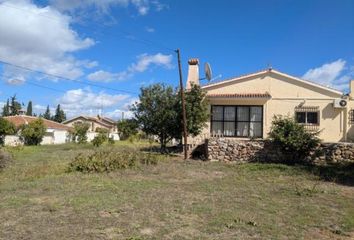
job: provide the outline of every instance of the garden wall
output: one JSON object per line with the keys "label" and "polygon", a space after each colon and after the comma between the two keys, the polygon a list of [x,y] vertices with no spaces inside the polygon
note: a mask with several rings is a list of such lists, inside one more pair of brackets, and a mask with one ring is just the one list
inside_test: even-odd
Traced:
{"label": "garden wall", "polygon": [[[248,140],[243,140],[228,138],[211,138],[206,141],[205,145],[206,155],[208,160],[217,161],[242,162],[251,162],[255,161],[260,162],[280,162],[285,161],[290,157],[284,155],[279,148],[270,142],[265,140],[254,141]],[[323,143],[305,159],[307,161],[322,165],[338,163],[354,163],[354,143]]]}

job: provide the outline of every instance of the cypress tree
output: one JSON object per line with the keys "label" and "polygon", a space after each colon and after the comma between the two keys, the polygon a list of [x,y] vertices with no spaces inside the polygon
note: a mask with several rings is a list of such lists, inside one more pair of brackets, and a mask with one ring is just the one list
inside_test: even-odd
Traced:
{"label": "cypress tree", "polygon": [[32,107],[32,101],[29,101],[27,107],[26,115],[31,116],[33,116]]}
{"label": "cypress tree", "polygon": [[46,120],[51,120],[51,115],[49,105],[47,105],[47,108],[44,114],[43,113],[43,118],[48,119]]}

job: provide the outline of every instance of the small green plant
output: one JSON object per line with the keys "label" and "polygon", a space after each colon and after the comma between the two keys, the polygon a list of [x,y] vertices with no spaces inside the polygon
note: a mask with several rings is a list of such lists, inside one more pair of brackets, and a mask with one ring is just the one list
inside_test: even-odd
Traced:
{"label": "small green plant", "polygon": [[74,128],[71,132],[72,139],[74,142],[78,142],[79,144],[86,143],[87,141],[87,133],[90,127],[90,124],[88,123],[83,122],[79,122],[74,124]]}
{"label": "small green plant", "polygon": [[118,151],[114,149],[102,149],[87,153],[81,153],[76,156],[74,160],[70,163],[69,167],[69,171],[77,171],[86,173],[97,172],[109,172],[121,169],[136,168],[139,164],[146,165],[156,165],[158,161],[159,156],[157,155],[150,154],[131,151]]}
{"label": "small green plant", "polygon": [[20,136],[22,140],[23,138],[25,146],[26,145],[38,145],[41,143],[46,131],[46,128],[42,119],[40,118],[33,121],[26,125],[24,125],[21,127]]}
{"label": "small green plant", "polygon": [[5,140],[5,136],[8,135],[15,134],[16,132],[16,130],[15,125],[4,118],[0,117],[0,145],[3,145]]}
{"label": "small green plant", "polygon": [[114,138],[113,137],[109,137],[108,139],[108,143],[112,145],[116,144],[115,143]]}
{"label": "small green plant", "polygon": [[269,136],[271,140],[275,145],[279,146],[282,152],[287,155],[287,158],[293,161],[301,161],[305,157],[319,145],[320,139],[318,138],[319,132],[310,132],[305,129],[304,126],[296,122],[293,118],[289,117],[278,116],[274,116],[271,129]]}
{"label": "small green plant", "polygon": [[109,134],[108,130],[102,128],[98,128],[97,130],[96,128],[96,132],[98,132],[98,135],[94,137],[93,141],[92,139],[92,144],[96,147],[97,147],[101,146],[104,142],[108,141],[108,134]]}

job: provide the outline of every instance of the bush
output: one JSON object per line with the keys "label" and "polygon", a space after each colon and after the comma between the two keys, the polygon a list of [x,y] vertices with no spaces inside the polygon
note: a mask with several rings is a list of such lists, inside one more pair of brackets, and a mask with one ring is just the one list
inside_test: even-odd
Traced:
{"label": "bush", "polygon": [[275,145],[279,146],[282,151],[289,159],[297,161],[303,160],[307,155],[319,145],[320,139],[318,138],[319,132],[310,132],[305,129],[304,126],[298,123],[292,118],[288,117],[276,116],[273,118],[271,130],[269,134],[270,139]]}
{"label": "bush", "polygon": [[16,132],[16,130],[15,125],[4,118],[0,117],[0,145],[3,145],[5,140],[5,136],[8,135],[15,134]]}
{"label": "bush", "polygon": [[102,150],[98,150],[93,152],[87,153],[81,153],[76,156],[74,160],[70,163],[69,167],[69,171],[77,171],[86,173],[97,172],[110,172],[115,170],[122,169],[133,168],[139,166],[139,164],[148,165],[156,165],[158,161],[159,156],[149,153],[143,153],[131,151],[119,151],[112,149],[106,149]]}
{"label": "bush", "polygon": [[94,140],[93,138],[92,142],[95,147],[97,147],[101,146],[104,142],[108,140],[109,131],[106,129],[101,128],[97,128],[96,131],[97,133],[98,131],[98,135],[94,137]]}
{"label": "bush", "polygon": [[116,144],[115,143],[114,138],[113,137],[109,137],[108,139],[108,143],[112,145]]}
{"label": "bush", "polygon": [[22,140],[23,138],[25,146],[26,145],[38,145],[41,143],[46,131],[46,128],[42,119],[40,118],[33,121],[26,125],[24,125],[21,127],[20,136]]}
{"label": "bush", "polygon": [[119,134],[121,140],[125,140],[129,138],[130,136],[135,135],[138,133],[138,126],[139,128],[137,121],[134,119],[125,119],[118,121],[117,126]]}
{"label": "bush", "polygon": [[87,123],[78,122],[74,124],[74,128],[71,133],[73,141],[76,142],[80,143],[78,144],[86,143],[87,141],[87,133],[90,127],[90,125],[91,124]]}
{"label": "bush", "polygon": [[11,155],[1,150],[0,151],[0,171],[8,165],[12,160],[12,159]]}

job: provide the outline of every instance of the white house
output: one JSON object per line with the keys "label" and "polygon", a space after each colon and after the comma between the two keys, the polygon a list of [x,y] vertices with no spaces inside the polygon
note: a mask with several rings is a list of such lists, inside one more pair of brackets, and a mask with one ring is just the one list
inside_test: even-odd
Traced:
{"label": "white house", "polygon": [[[47,128],[46,133],[41,143],[42,144],[61,144],[65,143],[69,141],[69,131],[71,128],[63,124],[52,121],[46,119],[42,119],[46,128]],[[17,116],[13,116],[3,117],[7,120],[12,123],[18,128],[22,126],[22,125],[26,125],[38,119],[38,117],[29,116],[23,115],[15,115]],[[13,135],[11,136],[6,136],[5,139],[5,145],[9,145],[10,146],[22,144],[18,136]]]}

